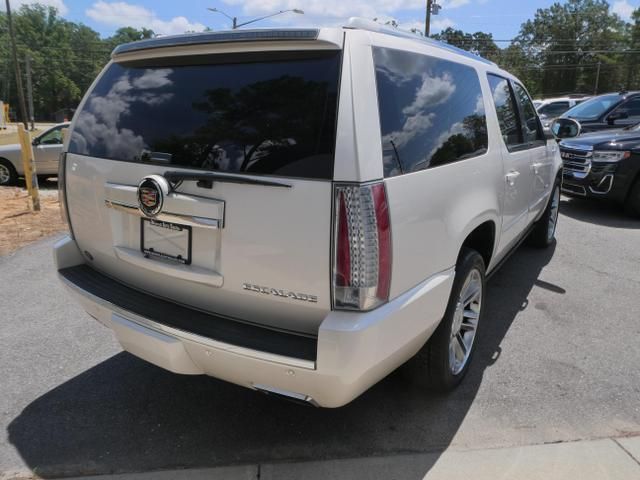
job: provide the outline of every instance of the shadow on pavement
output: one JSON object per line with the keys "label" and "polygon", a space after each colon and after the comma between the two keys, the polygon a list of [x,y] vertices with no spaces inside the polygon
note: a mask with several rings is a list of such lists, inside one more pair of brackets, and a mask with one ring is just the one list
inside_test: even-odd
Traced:
{"label": "shadow on pavement", "polygon": [[[551,261],[556,245],[544,251],[523,246],[489,282],[485,323],[479,333],[477,352],[467,378],[455,392],[442,397],[422,390],[395,372],[346,407],[334,410],[310,408],[286,402],[210,378],[173,375],[125,353],[118,354],[48,392],[28,405],[8,426],[8,438],[30,468],[43,478],[65,475],[76,475],[239,464],[330,459],[416,452],[441,452],[450,444],[473,403],[483,380],[484,371],[500,360],[501,343],[518,313],[528,307],[527,297],[536,283],[554,294],[563,294],[563,287],[538,281],[539,272]],[[423,466],[423,475],[435,464],[436,454],[432,463]]]}
{"label": "shadow on pavement", "polygon": [[[58,187],[57,183],[57,179],[55,175],[50,176],[39,177],[38,180],[38,185],[40,190],[47,190],[45,191],[53,190],[57,191]],[[17,180],[16,187],[21,188],[26,190],[26,186],[25,179],[21,177]]]}
{"label": "shadow on pavement", "polygon": [[600,201],[596,199],[584,198],[563,197],[561,201],[560,207],[562,214],[569,217],[582,222],[596,224],[615,228],[636,229],[640,229],[640,218],[634,218],[624,213],[623,207],[612,202],[604,201]]}

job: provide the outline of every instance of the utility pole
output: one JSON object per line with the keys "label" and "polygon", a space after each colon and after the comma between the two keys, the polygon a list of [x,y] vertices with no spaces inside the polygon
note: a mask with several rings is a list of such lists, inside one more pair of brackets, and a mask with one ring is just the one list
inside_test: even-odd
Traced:
{"label": "utility pole", "polygon": [[16,85],[18,93],[22,123],[24,124],[25,129],[28,129],[26,105],[24,95],[20,66],[18,60],[16,42],[13,28],[10,5],[10,0],[5,0],[7,15],[7,20],[11,42],[12,55],[16,77]]}
{"label": "utility pole", "polygon": [[601,67],[601,63],[600,60],[597,64],[597,69],[595,83],[594,91],[594,95],[597,95],[599,82],[600,72]]}
{"label": "utility pole", "polygon": [[437,0],[427,0],[426,5],[425,28],[425,37],[430,37],[430,29],[431,15],[437,15],[442,7],[437,3]]}
{"label": "utility pole", "polygon": [[30,57],[27,53],[25,61],[26,67],[27,90],[27,94],[29,114],[29,121],[31,125],[31,131],[35,131],[34,122],[34,108],[33,99],[32,82],[31,61]]}
{"label": "utility pole", "polygon": [[429,38],[430,34],[430,29],[431,13],[433,0],[427,0],[426,6],[425,27],[425,37]]}

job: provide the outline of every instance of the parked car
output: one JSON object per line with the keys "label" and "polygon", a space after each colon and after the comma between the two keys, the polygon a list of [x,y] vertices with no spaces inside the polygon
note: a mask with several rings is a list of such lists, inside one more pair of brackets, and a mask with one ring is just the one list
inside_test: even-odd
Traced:
{"label": "parked car", "polygon": [[211,375],[265,393],[323,407],[343,406],[413,357],[411,366],[436,389],[448,391],[458,385],[468,370],[485,310],[486,279],[528,235],[541,248],[553,243],[559,206],[561,161],[556,141],[547,142],[531,99],[519,80],[492,63],[450,46],[354,18],[343,28],[210,32],[146,40],[120,46],[78,108],[61,166],[61,194],[72,234],[54,246],[59,276],[91,316],[112,330],[126,351],[175,373]]}
{"label": "parked car", "polygon": [[570,119],[560,119],[555,130],[564,138],[560,143],[560,150],[564,165],[562,191],[569,195],[611,200],[623,206],[630,215],[640,216],[640,123],[626,128],[589,133],[579,136],[580,128],[577,122],[573,126]]}
{"label": "parked car", "polygon": [[592,97],[586,96],[582,96],[578,97],[574,96],[569,96],[563,97],[548,98],[540,101],[536,108],[543,126],[545,133],[550,131],[550,126],[552,121],[573,107]]}
{"label": "parked car", "polygon": [[[58,161],[63,145],[63,134],[62,130],[69,127],[69,123],[62,123],[51,128],[45,131],[33,140],[33,150],[36,167],[36,171],[38,175],[56,175],[58,172]],[[5,186],[14,185],[20,176],[24,176],[24,171],[20,144],[12,144],[10,145],[0,146],[0,186]]]}
{"label": "parked car", "polygon": [[570,109],[559,117],[573,119],[579,122],[582,133],[611,129],[617,129],[637,124],[640,120],[640,91],[629,92],[623,91],[616,93],[608,93],[594,97]]}

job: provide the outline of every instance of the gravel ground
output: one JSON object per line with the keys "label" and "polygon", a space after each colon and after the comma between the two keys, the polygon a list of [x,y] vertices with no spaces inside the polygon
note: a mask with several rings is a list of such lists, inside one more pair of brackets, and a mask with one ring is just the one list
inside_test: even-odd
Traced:
{"label": "gravel ground", "polygon": [[209,378],[173,375],[122,352],[109,332],[83,313],[57,282],[52,268],[50,239],[25,248],[10,256],[0,258],[0,376],[1,380],[0,413],[4,436],[0,438],[0,472],[23,468],[33,469],[42,476],[135,471],[248,463],[352,457],[442,450],[447,447],[480,448],[626,436],[640,433],[640,361],[638,312],[640,308],[640,221],[628,219],[609,206],[587,201],[563,199],[557,245],[545,252],[523,246],[491,280],[487,302],[488,316],[481,333],[474,363],[461,388],[447,396],[437,396],[406,382],[404,376],[396,372],[351,404],[338,410],[320,410],[291,404]]}

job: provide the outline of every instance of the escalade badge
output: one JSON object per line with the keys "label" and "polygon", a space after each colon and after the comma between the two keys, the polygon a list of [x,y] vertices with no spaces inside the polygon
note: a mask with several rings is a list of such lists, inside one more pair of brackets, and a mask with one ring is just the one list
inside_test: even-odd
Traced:
{"label": "escalade badge", "polygon": [[244,283],[241,287],[245,290],[266,295],[270,295],[282,298],[285,298],[312,303],[318,303],[318,297],[314,295],[299,293],[287,290],[277,289],[275,288]]}
{"label": "escalade badge", "polygon": [[168,194],[169,188],[168,182],[162,177],[158,175],[152,175],[146,177],[139,183],[137,195],[138,199],[138,207],[146,216],[153,217],[157,215],[162,209],[165,195]]}

